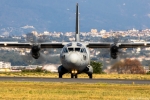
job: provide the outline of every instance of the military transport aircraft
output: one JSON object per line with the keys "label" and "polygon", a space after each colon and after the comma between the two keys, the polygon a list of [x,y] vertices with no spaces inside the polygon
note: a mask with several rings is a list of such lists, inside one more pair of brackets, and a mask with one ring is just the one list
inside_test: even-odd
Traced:
{"label": "military transport aircraft", "polygon": [[78,4],[77,2],[76,9],[76,27],[75,38],[75,42],[57,42],[55,43],[47,42],[35,44],[27,43],[18,43],[10,42],[12,43],[6,42],[0,42],[0,47],[9,47],[26,48],[30,48],[31,50],[31,54],[33,58],[37,59],[40,57],[40,53],[39,51],[43,48],[62,48],[61,52],[60,53],[60,58],[62,65],[61,64],[58,68],[59,78],[62,78],[63,74],[67,73],[71,73],[71,78],[77,78],[77,75],[81,73],[85,73],[90,77],[88,78],[92,78],[93,71],[93,67],[90,64],[90,55],[89,48],[110,48],[110,54],[111,58],[115,59],[117,58],[118,50],[121,48],[128,48],[145,47],[150,47],[150,43],[117,43],[99,42],[81,42],[80,40],[79,23],[79,9]]}

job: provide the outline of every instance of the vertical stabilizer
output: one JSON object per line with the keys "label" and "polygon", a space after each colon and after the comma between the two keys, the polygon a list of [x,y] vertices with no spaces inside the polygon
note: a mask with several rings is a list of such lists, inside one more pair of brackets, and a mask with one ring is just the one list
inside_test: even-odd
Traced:
{"label": "vertical stabilizer", "polygon": [[76,27],[75,40],[76,42],[80,42],[80,37],[79,34],[80,36],[79,31],[79,11],[78,2],[76,5]]}

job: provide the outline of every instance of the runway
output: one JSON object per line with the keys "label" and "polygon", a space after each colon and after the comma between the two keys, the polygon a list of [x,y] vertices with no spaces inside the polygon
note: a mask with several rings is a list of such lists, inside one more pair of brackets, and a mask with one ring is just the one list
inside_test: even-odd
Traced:
{"label": "runway", "polygon": [[70,82],[79,83],[108,83],[123,84],[134,84],[132,83],[137,84],[150,84],[150,80],[137,80],[121,79],[89,79],[81,78],[77,79],[63,78],[61,79],[57,78],[53,78],[37,77],[0,77],[0,81],[22,81],[22,82],[24,81],[28,82],[26,81],[33,82],[65,82],[72,83]]}

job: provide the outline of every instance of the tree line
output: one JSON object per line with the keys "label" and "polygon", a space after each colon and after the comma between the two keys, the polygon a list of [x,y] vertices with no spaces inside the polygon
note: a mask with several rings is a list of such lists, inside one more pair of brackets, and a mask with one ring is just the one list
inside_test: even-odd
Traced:
{"label": "tree line", "polygon": [[117,72],[119,74],[145,74],[146,73],[144,68],[141,64],[140,61],[139,61],[136,59],[132,60],[130,59],[126,59],[123,61],[116,62],[114,65],[113,64],[110,70],[110,72]]}

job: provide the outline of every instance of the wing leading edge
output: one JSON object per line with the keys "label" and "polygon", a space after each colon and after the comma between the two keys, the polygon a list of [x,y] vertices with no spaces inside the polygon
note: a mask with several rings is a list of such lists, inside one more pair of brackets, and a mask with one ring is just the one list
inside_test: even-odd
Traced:
{"label": "wing leading edge", "polygon": [[[63,47],[65,44],[61,42],[52,43],[50,42],[51,43],[48,42],[36,44],[29,43],[25,43],[11,42],[0,42],[0,47],[8,47],[23,48],[30,48],[34,45],[38,45],[42,48],[63,48]],[[150,42],[145,42],[141,43],[117,43],[116,45],[120,48],[129,48],[144,47],[150,47]],[[90,48],[109,48],[114,44],[111,42],[89,42],[91,43],[87,43],[86,46]]]}
{"label": "wing leading edge", "polygon": [[109,43],[105,42],[107,43],[103,42],[99,42],[101,43],[95,42],[91,43],[93,42],[89,43],[88,42],[87,47],[92,48],[109,48],[113,45],[116,45],[120,48],[131,48],[144,47],[150,47],[150,42],[136,43],[119,43],[115,44],[113,43]]}
{"label": "wing leading edge", "polygon": [[10,42],[0,42],[0,47],[8,47],[21,48],[30,48],[34,45],[38,45],[42,48],[62,48],[64,46],[63,43],[42,43],[36,44],[28,43],[24,43]]}

